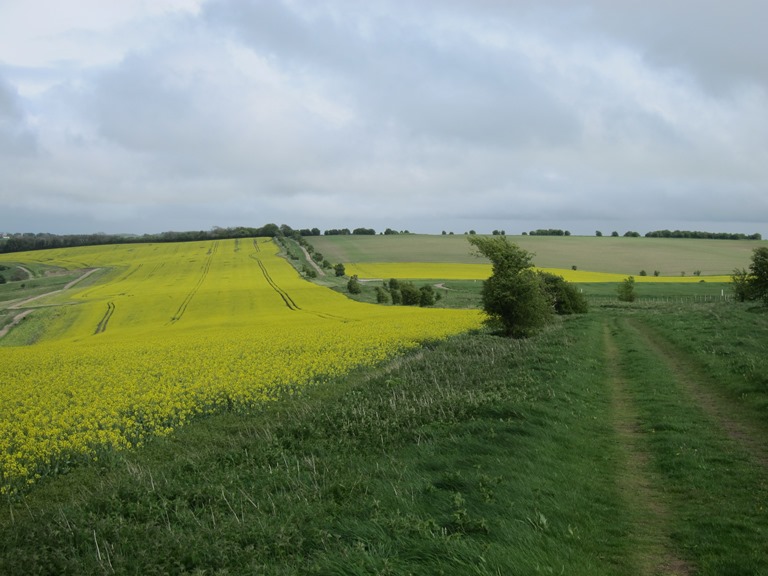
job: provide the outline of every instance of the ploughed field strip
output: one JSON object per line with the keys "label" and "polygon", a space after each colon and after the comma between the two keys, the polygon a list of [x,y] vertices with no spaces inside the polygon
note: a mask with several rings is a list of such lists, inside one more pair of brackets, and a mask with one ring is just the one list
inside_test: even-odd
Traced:
{"label": "ploughed field strip", "polygon": [[753,425],[700,369],[695,361],[662,337],[638,317],[617,317],[606,320],[605,347],[616,437],[623,454],[623,472],[618,479],[633,523],[634,557],[638,574],[768,574],[768,549],[763,545],[768,539],[768,474],[765,430]]}

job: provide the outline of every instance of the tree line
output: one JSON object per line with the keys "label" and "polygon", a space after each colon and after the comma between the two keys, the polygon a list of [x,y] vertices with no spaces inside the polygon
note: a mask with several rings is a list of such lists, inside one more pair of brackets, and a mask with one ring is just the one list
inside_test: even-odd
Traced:
{"label": "tree line", "polygon": [[701,239],[734,240],[762,240],[761,234],[757,233],[749,235],[738,233],[716,233],[700,231],[670,230],[657,230],[645,234],[646,237],[661,238],[686,238]]}

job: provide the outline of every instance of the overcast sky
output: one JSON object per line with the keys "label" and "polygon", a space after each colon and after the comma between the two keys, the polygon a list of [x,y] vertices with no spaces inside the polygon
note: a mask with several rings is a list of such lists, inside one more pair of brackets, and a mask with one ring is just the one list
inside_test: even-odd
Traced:
{"label": "overcast sky", "polygon": [[283,222],[297,228],[388,227],[426,233],[505,230],[510,234],[545,227],[569,229],[573,234],[664,228],[768,234],[768,4],[762,0],[402,0],[0,0],[0,232],[142,233]]}

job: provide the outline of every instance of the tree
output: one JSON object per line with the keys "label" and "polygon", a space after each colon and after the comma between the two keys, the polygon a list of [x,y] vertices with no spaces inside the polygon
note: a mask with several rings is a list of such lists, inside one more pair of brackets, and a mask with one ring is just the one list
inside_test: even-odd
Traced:
{"label": "tree", "polygon": [[752,261],[750,265],[751,280],[752,288],[754,292],[754,298],[762,300],[765,305],[768,305],[768,247],[761,247],[753,250]]}
{"label": "tree", "polygon": [[741,302],[752,300],[752,290],[750,280],[750,274],[747,270],[743,269],[735,269],[731,277],[732,284],[731,285],[732,290],[736,299]]}
{"label": "tree", "polygon": [[739,270],[735,270],[732,276],[733,286],[733,290],[737,299],[741,301],[750,300],[762,300],[765,305],[768,305],[768,247],[761,247],[753,250],[752,260],[748,271],[743,269]]}
{"label": "tree", "polygon": [[360,294],[362,291],[362,287],[358,279],[357,275],[353,275],[349,280],[347,284],[347,289],[350,294]]}
{"label": "tree", "polygon": [[528,337],[551,320],[553,309],[545,288],[543,278],[533,270],[532,254],[511,242],[504,236],[470,236],[468,240],[478,253],[492,262],[492,275],[483,283],[482,294],[483,307],[491,323],[499,325],[506,335],[514,337]]}
{"label": "tree", "polygon": [[432,306],[435,302],[435,292],[432,286],[427,284],[420,287],[419,292],[420,292],[419,303],[420,307]]}
{"label": "tree", "polygon": [[401,301],[403,305],[409,305],[414,306],[420,304],[421,294],[418,288],[411,282],[402,282],[400,285]]}
{"label": "tree", "polygon": [[377,286],[375,289],[377,303],[382,304],[389,303],[390,297],[388,292],[385,288],[381,286]]}
{"label": "tree", "polygon": [[338,277],[341,277],[345,275],[345,266],[341,263],[339,263],[334,266],[335,275]]}
{"label": "tree", "polygon": [[618,285],[618,297],[620,301],[629,302],[633,302],[635,298],[634,288],[635,280],[633,276],[629,276],[623,281]]}

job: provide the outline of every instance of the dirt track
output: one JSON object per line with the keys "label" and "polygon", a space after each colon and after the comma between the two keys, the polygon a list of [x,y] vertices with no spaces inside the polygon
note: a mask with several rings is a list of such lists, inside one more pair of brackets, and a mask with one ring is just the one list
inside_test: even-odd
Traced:
{"label": "dirt track", "polygon": [[[62,288],[26,299],[9,306],[7,310],[21,310],[27,307],[29,303],[48,296],[66,291],[100,269],[101,268],[94,268],[87,271],[77,278],[68,283]],[[4,338],[11,329],[19,324],[23,319],[34,311],[34,307],[23,311],[18,314],[5,326],[0,331],[0,338]]]}

